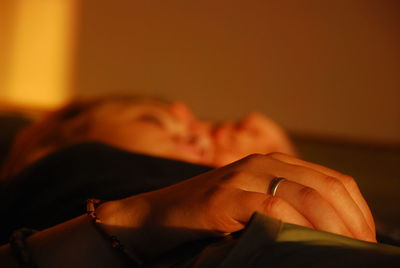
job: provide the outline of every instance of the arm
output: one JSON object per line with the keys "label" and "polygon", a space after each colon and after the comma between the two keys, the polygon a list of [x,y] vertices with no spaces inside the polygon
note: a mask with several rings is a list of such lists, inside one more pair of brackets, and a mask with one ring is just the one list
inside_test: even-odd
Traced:
{"label": "arm", "polygon": [[[37,233],[27,238],[26,243],[27,248],[32,255],[38,267],[126,267],[126,265],[121,257],[111,247],[108,242],[92,227],[91,219],[87,216],[82,216]],[[9,244],[0,247],[0,263],[6,267],[18,267],[18,264],[10,249]]]}
{"label": "arm", "polygon": [[[221,168],[213,170],[177,184],[158,190],[103,204],[98,209],[98,216],[102,221],[102,227],[110,234],[116,235],[121,242],[144,259],[157,256],[183,243],[205,237],[220,236],[243,229],[253,213],[258,211],[284,221],[368,241],[375,241],[374,223],[371,214],[354,181],[349,177],[324,167],[281,154],[253,155]],[[102,267],[124,265],[84,216],[73,220],[34,235],[27,241],[32,252],[41,267],[59,266],[60,262],[67,267],[80,265]],[[266,193],[269,185],[273,178],[278,176],[287,178],[278,189],[277,196],[272,196]],[[10,260],[9,251],[6,246],[2,248],[2,261]]]}

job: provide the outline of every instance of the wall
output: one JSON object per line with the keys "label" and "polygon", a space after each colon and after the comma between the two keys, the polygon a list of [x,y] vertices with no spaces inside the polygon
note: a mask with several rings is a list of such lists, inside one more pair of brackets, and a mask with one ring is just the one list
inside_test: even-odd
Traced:
{"label": "wall", "polygon": [[2,42],[0,56],[1,61],[0,66],[0,100],[24,105],[52,107],[64,102],[71,92],[72,71],[74,56],[73,46],[75,42],[74,34],[76,18],[75,13],[77,11],[76,0],[70,0],[66,1],[60,0],[2,0],[0,8],[0,19]]}
{"label": "wall", "polygon": [[[128,92],[159,95],[188,102],[203,117],[213,119],[234,118],[250,110],[259,110],[271,116],[290,130],[299,133],[378,143],[400,143],[400,16],[400,5],[398,1],[392,0],[282,1],[251,0],[247,1],[192,1],[174,0],[170,1],[84,0],[75,7],[78,14],[75,42],[68,68],[72,74],[68,80],[69,94],[89,94],[109,92]],[[55,89],[64,90],[58,84]]]}

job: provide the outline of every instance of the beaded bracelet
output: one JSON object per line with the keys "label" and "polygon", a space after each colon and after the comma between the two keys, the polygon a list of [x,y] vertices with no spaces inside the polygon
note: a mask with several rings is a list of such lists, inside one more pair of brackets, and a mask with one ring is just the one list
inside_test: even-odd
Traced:
{"label": "beaded bracelet", "polygon": [[118,238],[116,236],[110,235],[101,227],[101,220],[97,217],[96,210],[97,206],[101,205],[101,201],[97,199],[87,199],[86,213],[92,220],[93,224],[95,228],[106,240],[110,242],[111,247],[117,250],[124,258],[137,267],[143,267],[143,262],[136,254],[132,252],[122,245]]}
{"label": "beaded bracelet", "polygon": [[25,228],[21,228],[21,229],[14,231],[11,236],[9,241],[11,249],[13,253],[17,259],[19,264],[21,268],[38,268],[37,264],[36,264],[26,246],[26,238],[33,234],[37,232],[36,230]]}

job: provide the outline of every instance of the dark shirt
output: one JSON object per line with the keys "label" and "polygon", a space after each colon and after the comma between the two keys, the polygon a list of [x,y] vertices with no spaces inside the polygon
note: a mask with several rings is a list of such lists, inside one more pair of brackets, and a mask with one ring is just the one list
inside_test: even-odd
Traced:
{"label": "dark shirt", "polygon": [[[12,231],[21,227],[44,229],[85,213],[85,200],[90,197],[105,200],[114,200],[164,187],[205,172],[212,168],[178,161],[131,153],[99,143],[86,143],[72,146],[53,153],[25,169],[17,176],[2,183],[0,190],[0,212],[2,216],[1,243],[6,243]],[[284,223],[261,215],[256,215],[242,235],[238,233],[223,239],[212,239],[204,241],[195,241],[189,245],[185,245],[156,260],[157,264],[164,263],[178,267],[231,267],[235,266],[258,267],[274,266],[285,267],[299,266],[307,267],[311,265],[329,267],[375,266],[381,264],[387,267],[397,267],[400,263],[400,249],[380,244],[377,245]]]}
{"label": "dark shirt", "polygon": [[85,200],[89,198],[95,198],[103,200],[113,200],[165,187],[207,171],[212,168],[173,160],[132,153],[98,143],[82,143],[58,151],[44,158],[25,169],[17,176],[2,183],[0,190],[0,212],[2,216],[0,243],[6,243],[13,230],[23,227],[38,229],[47,228],[85,213]]}

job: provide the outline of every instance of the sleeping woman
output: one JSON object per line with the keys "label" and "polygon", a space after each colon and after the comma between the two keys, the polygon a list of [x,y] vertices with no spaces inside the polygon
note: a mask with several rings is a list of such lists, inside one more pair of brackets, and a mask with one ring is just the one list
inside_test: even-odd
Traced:
{"label": "sleeping woman", "polygon": [[52,152],[63,147],[80,142],[91,141],[99,141],[129,151],[168,158],[217,167],[222,166],[239,159],[252,153],[260,153],[279,152],[294,155],[294,148],[284,131],[280,126],[270,119],[258,113],[249,114],[237,122],[224,122],[214,126],[210,123],[196,118],[188,106],[180,102],[169,103],[155,99],[140,97],[110,97],[104,98],[81,100],[74,101],[25,130],[17,139],[5,168],[5,176],[10,176],[18,172],[23,167]]}
{"label": "sleeping woman", "polygon": [[[227,255],[244,244],[236,234],[245,228],[250,230],[260,216],[256,212],[272,217],[261,221],[278,221],[305,227],[322,235],[321,242],[327,234],[317,230],[364,241],[376,242],[374,221],[370,211],[355,182],[351,177],[325,167],[298,159],[291,143],[284,131],[274,122],[261,114],[253,113],[236,122],[227,122],[214,125],[196,118],[186,105],[178,102],[167,103],[153,98],[115,98],[76,101],[54,113],[28,128],[19,136],[3,170],[1,194],[5,198],[0,207],[2,215],[7,215],[1,238],[3,243],[12,230],[25,227],[43,230],[28,236],[22,235],[30,232],[15,231],[11,243],[1,247],[0,262],[10,266],[35,264],[41,267],[129,267],[156,262],[166,256],[170,266],[185,263],[189,266],[201,265],[201,261],[208,260],[214,266],[233,259]],[[184,260],[171,252],[190,242],[211,239],[226,243],[228,237],[233,237],[231,241],[240,241],[232,247],[224,245],[217,257],[203,252],[216,241],[208,243]],[[255,250],[245,246],[251,255],[240,260],[261,256],[257,251],[262,249],[267,257],[278,256],[273,252],[277,249],[269,244]],[[398,260],[398,249],[394,249],[389,257],[378,250],[368,256],[389,261]],[[103,199],[104,203],[95,208],[96,201],[89,201],[89,216],[82,216],[82,201],[89,198]],[[340,260],[331,250],[316,254],[325,260]],[[263,256],[256,265],[265,265],[266,260]],[[358,263],[366,262],[369,258],[357,258]],[[339,238],[339,244],[348,243],[346,239]],[[267,240],[260,232],[261,241]],[[350,251],[356,257],[358,252]]]}

